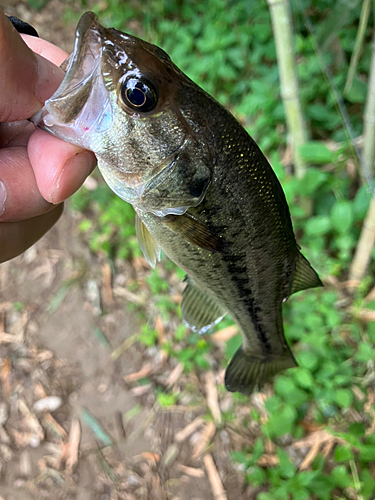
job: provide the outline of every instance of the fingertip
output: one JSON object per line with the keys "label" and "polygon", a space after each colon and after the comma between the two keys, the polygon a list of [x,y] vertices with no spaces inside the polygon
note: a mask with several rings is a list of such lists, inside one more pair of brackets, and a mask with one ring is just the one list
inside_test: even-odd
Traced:
{"label": "fingertip", "polygon": [[20,35],[29,48],[35,53],[50,61],[57,66],[60,66],[69,54],[60,48],[45,40],[28,35],[24,34],[20,34]]}
{"label": "fingertip", "polygon": [[[89,151],[82,151],[84,152],[79,152],[67,160],[67,161],[63,167],[55,188],[51,195],[52,204],[57,204],[62,202],[75,193],[94,169],[96,165],[96,159],[93,153]],[[73,178],[75,182],[71,182]]]}
{"label": "fingertip", "polygon": [[96,159],[93,153],[71,144],[64,142],[44,131],[37,129],[30,137],[28,145],[28,154],[34,171],[37,184],[41,194],[47,201],[55,204],[59,203],[67,198],[77,191],[87,177],[96,166]]}

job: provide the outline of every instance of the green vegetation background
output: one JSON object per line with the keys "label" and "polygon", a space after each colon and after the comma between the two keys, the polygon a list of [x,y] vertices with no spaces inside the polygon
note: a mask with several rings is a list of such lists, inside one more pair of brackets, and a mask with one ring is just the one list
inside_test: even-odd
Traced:
{"label": "green vegetation background", "polygon": [[[174,0],[124,3],[119,0],[106,0],[95,4],[83,1],[80,10],[92,9],[98,14],[102,23],[137,35],[164,48],[178,66],[233,113],[243,124],[268,157],[283,186],[290,208],[297,237],[304,254],[328,284],[325,288],[301,293],[292,297],[284,307],[285,332],[299,363],[299,368],[287,371],[274,379],[274,394],[265,401],[270,418],[261,424],[259,411],[253,410],[250,418],[260,422],[260,434],[254,446],[235,453],[233,459],[241,464],[248,482],[260,487],[259,500],[281,500],[375,498],[375,446],[373,400],[375,323],[359,320],[362,309],[375,310],[375,300],[364,302],[374,283],[374,263],[357,291],[353,302],[346,302],[339,284],[345,280],[370,198],[368,186],[362,186],[352,147],[322,67],[328,64],[339,92],[343,91],[359,22],[361,2],[344,0],[296,0],[292,6],[301,99],[311,140],[303,149],[303,155],[311,165],[304,179],[296,179],[288,158],[287,137],[270,16],[266,2],[255,0]],[[113,259],[130,259],[140,255],[135,236],[133,209],[109,192],[104,184],[94,191],[82,190],[73,198],[72,208],[86,215],[80,227],[90,240],[91,249]],[[341,439],[327,458],[318,453],[308,470],[300,472],[285,449],[290,439],[302,438],[306,433],[300,422],[309,422]],[[353,86],[345,101],[356,137],[361,135],[371,53],[371,19]],[[179,327],[172,343],[167,343],[168,353],[183,362],[186,370],[203,369],[209,364],[205,356],[210,347],[208,337],[200,338]],[[150,272],[147,282],[165,318],[179,314],[168,296],[168,287],[158,269]],[[265,439],[270,439],[276,444],[279,466],[261,468],[256,462],[263,452]],[[147,324],[139,340],[148,345],[157,343],[157,335]],[[237,336],[227,344],[223,367],[235,351],[240,341]],[[164,405],[177,403],[179,394],[159,394],[159,402]],[[300,202],[302,196],[313,201],[313,213],[307,215]],[[303,10],[308,16],[316,30],[313,38],[304,25]],[[72,7],[65,12],[67,19],[77,18],[77,11]],[[235,395],[238,404],[246,403],[246,398]],[[322,60],[317,53],[315,41],[322,50]],[[229,423],[233,416],[229,411],[224,417]],[[174,267],[169,263],[161,265],[170,270]]]}

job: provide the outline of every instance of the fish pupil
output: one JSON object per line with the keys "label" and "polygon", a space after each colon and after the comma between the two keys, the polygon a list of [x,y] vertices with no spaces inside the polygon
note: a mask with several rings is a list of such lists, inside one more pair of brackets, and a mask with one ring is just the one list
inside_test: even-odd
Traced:
{"label": "fish pupil", "polygon": [[132,77],[125,82],[121,90],[121,96],[123,101],[126,106],[136,111],[147,112],[152,110],[157,105],[157,94],[156,89],[152,83],[146,80]]}
{"label": "fish pupil", "polygon": [[133,89],[127,89],[127,97],[130,102],[135,106],[142,106],[146,101],[146,97],[142,90],[138,89],[139,88],[135,88]]}

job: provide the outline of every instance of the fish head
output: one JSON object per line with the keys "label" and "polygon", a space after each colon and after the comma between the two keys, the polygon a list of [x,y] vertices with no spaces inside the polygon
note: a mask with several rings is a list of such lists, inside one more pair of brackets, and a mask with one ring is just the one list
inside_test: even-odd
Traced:
{"label": "fish head", "polygon": [[200,126],[192,120],[190,112],[186,113],[180,103],[186,89],[194,85],[171,61],[168,55],[161,49],[136,37],[121,32],[115,29],[101,26],[95,14],[88,12],[81,17],[77,27],[74,50],[67,60],[68,67],[61,85],[44,106],[32,119],[35,124],[63,140],[93,151],[98,158],[98,166],[108,184],[116,194],[142,211],[152,212],[160,216],[171,214],[181,215],[190,207],[197,206],[203,199],[211,179],[213,160],[212,151]]}

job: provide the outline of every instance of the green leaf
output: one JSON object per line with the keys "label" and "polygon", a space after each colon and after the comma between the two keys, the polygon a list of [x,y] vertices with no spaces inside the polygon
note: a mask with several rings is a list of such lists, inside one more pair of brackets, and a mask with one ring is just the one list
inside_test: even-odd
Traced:
{"label": "green leaf", "polygon": [[353,423],[349,424],[349,433],[356,436],[364,436],[365,434],[365,427],[363,423],[361,422],[351,422]]}
{"label": "green leaf", "polygon": [[112,446],[113,442],[111,438],[102,427],[96,418],[87,410],[83,409],[81,413],[83,420],[91,429],[95,435],[98,440],[105,446]]}
{"label": "green leaf", "polygon": [[298,479],[298,483],[303,486],[308,486],[313,480],[316,477],[317,473],[316,471],[304,471],[299,473],[297,477]]}
{"label": "green leaf", "polygon": [[362,496],[364,499],[371,498],[371,495],[374,493],[375,489],[375,480],[372,476],[370,471],[367,469],[362,471],[360,475],[361,487],[361,492]]}
{"label": "green leaf", "polygon": [[375,461],[375,447],[372,443],[371,445],[362,445],[358,448],[360,449],[359,455],[359,459],[362,461],[367,462],[371,462],[371,463]]}
{"label": "green leaf", "polygon": [[364,103],[366,99],[367,91],[367,87],[365,83],[356,76],[355,76],[351,87],[349,91],[346,95],[346,97],[350,102],[355,103]]}
{"label": "green leaf", "polygon": [[359,188],[353,201],[353,210],[354,216],[356,220],[363,220],[366,214],[370,204],[371,196],[368,185],[365,183]]}
{"label": "green leaf", "polygon": [[310,167],[306,172],[304,176],[299,182],[299,193],[303,196],[309,196],[313,195],[316,191],[326,180],[328,176],[327,172],[323,172],[316,168]]}
{"label": "green leaf", "polygon": [[255,443],[252,452],[251,462],[254,463],[262,456],[264,449],[264,443],[263,439],[259,438],[258,438]]}
{"label": "green leaf", "polygon": [[296,387],[295,384],[291,378],[287,376],[282,375],[278,377],[277,377],[275,381],[275,392],[280,395],[287,396],[293,391],[294,391]]}
{"label": "green leaf", "polygon": [[265,482],[266,480],[266,474],[264,470],[260,467],[254,466],[249,469],[249,470],[246,475],[247,479],[249,483],[255,486],[259,486]]}
{"label": "green leaf", "polygon": [[234,355],[241,345],[242,343],[242,334],[238,334],[233,337],[227,341],[225,349],[225,352],[227,359],[232,359]]}
{"label": "green leaf", "polygon": [[159,404],[163,407],[167,407],[172,406],[176,404],[177,398],[176,394],[170,393],[169,394],[160,392],[157,396],[157,400]]}
{"label": "green leaf", "polygon": [[333,206],[331,212],[331,219],[332,225],[336,231],[342,233],[346,233],[349,229],[353,223],[353,219],[352,204],[347,200],[341,199],[343,200],[337,200]]}
{"label": "green leaf", "polygon": [[344,408],[348,408],[351,404],[353,399],[353,395],[351,391],[348,389],[337,389],[335,393],[335,400],[337,404]]}
{"label": "green leaf", "polygon": [[347,462],[353,459],[353,453],[349,447],[344,445],[338,445],[335,450],[334,457],[335,461],[340,462]]}
{"label": "green leaf", "polygon": [[272,437],[282,436],[283,435],[292,432],[295,419],[296,419],[296,411],[294,407],[290,406],[286,406],[279,411],[272,413],[269,418],[268,422],[264,426],[264,431]]}
{"label": "green leaf", "polygon": [[290,478],[294,477],[296,470],[296,466],[292,463],[288,454],[284,449],[278,448],[276,453],[279,459],[279,466],[281,476],[285,478]]}
{"label": "green leaf", "polygon": [[314,384],[314,380],[312,376],[310,371],[307,369],[301,367],[297,370],[295,370],[294,374],[294,378],[299,385],[303,388],[311,388]]}
{"label": "green leaf", "polygon": [[302,489],[293,492],[293,500],[307,500],[310,498],[310,494],[308,490]]}
{"label": "green leaf", "polygon": [[277,396],[270,396],[270,397],[266,399],[265,404],[266,409],[271,413],[274,413],[280,410],[281,399]]}
{"label": "green leaf", "polygon": [[260,494],[259,492],[258,499],[261,500],[275,500],[275,497],[273,493],[261,492]]}
{"label": "green leaf", "polygon": [[331,472],[331,477],[336,486],[338,486],[342,488],[345,488],[349,486],[351,481],[350,480],[350,475],[344,465],[342,465],[334,468]]}
{"label": "green leaf", "polygon": [[314,479],[309,486],[309,490],[321,500],[331,500],[332,498],[331,493],[334,487],[329,477],[324,475],[320,475]]}
{"label": "green leaf", "polygon": [[361,362],[365,363],[373,359],[374,359],[374,350],[370,344],[364,342],[359,344],[357,353],[355,355],[355,359]]}
{"label": "green leaf", "polygon": [[300,366],[308,369],[312,371],[318,366],[319,362],[317,355],[313,352],[311,351],[303,350],[299,352],[298,357],[298,361]]}
{"label": "green leaf", "polygon": [[305,226],[305,231],[307,235],[314,236],[321,236],[327,234],[331,230],[332,226],[330,217],[324,215],[320,215],[322,216],[317,216],[310,218],[307,222]]}
{"label": "green leaf", "polygon": [[300,146],[299,151],[303,159],[308,162],[320,164],[324,164],[329,163],[333,161],[336,155],[331,151],[327,147],[324,143],[316,141],[310,141]]}

